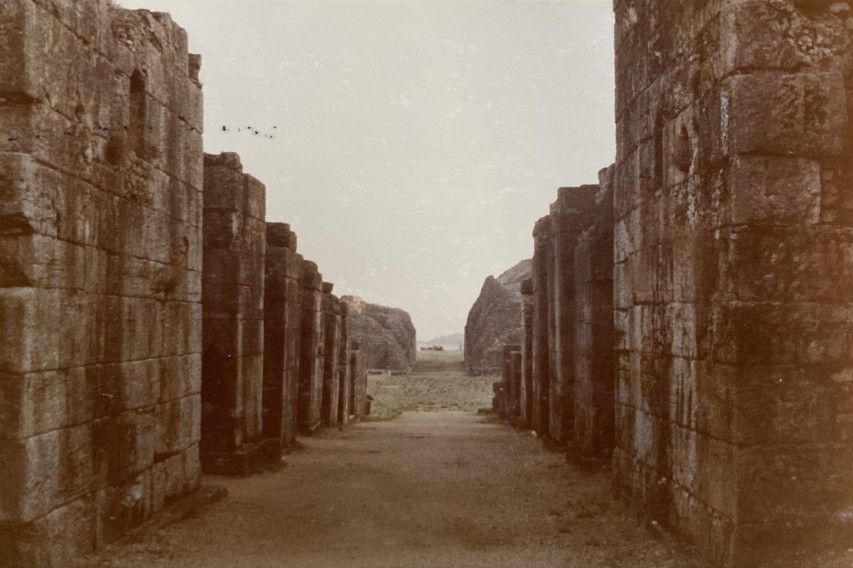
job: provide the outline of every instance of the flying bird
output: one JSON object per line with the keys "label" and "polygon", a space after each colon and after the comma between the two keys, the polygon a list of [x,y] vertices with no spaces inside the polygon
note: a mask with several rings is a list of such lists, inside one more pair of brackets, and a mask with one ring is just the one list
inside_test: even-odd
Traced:
{"label": "flying bird", "polygon": [[[221,132],[228,132],[232,131],[236,128],[236,132],[241,132],[245,129],[247,132],[252,134],[256,136],[263,136],[269,139],[273,139],[275,137],[274,134],[258,129],[256,129],[251,126],[240,127],[235,127],[233,128],[227,125],[221,125]],[[270,128],[277,130],[277,125],[274,125]]]}

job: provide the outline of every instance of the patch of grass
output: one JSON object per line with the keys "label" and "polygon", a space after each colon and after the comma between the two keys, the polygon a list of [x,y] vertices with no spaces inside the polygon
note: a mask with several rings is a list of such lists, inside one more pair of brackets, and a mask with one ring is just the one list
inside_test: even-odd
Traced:
{"label": "patch of grass", "polygon": [[476,412],[479,408],[490,407],[493,394],[493,383],[501,378],[494,376],[470,376],[465,373],[463,366],[463,356],[461,351],[427,352],[419,352],[418,360],[410,375],[381,375],[369,377],[368,390],[374,399],[372,404],[371,415],[374,419],[383,419],[392,418],[406,411],[455,411]]}
{"label": "patch of grass", "polygon": [[417,361],[412,371],[412,375],[421,373],[438,371],[442,372],[465,373],[464,368],[464,355],[460,349],[455,351],[419,351]]}

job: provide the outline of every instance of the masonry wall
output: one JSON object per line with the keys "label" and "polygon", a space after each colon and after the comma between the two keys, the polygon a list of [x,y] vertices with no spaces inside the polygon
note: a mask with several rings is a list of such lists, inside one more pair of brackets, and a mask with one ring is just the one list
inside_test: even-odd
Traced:
{"label": "masonry wall", "polygon": [[533,319],[534,307],[533,284],[532,279],[527,279],[522,282],[521,288],[522,298],[520,318],[522,322],[521,365],[521,379],[519,387],[519,415],[516,428],[524,429],[532,427],[534,414],[533,410],[534,398],[533,360],[534,356],[533,347]]}
{"label": "masonry wall", "polygon": [[258,180],[243,172],[239,156],[233,153],[204,156],[204,232],[203,277],[202,425],[201,457],[204,470],[212,473],[245,474],[257,470],[276,453],[278,436],[265,442],[263,432],[264,348],[264,285],[266,238],[265,211],[265,188]]}
{"label": "masonry wall", "polygon": [[550,437],[556,441],[564,443],[573,439],[573,430],[575,423],[575,355],[576,351],[575,330],[576,311],[575,270],[574,255],[580,234],[591,221],[592,206],[597,186],[586,185],[578,187],[562,187],[558,189],[557,198],[550,208],[550,216],[553,251],[551,270],[552,274],[549,303],[549,310],[553,315],[553,324],[550,330],[549,344],[552,353],[551,426]]}
{"label": "masonry wall", "polygon": [[548,436],[550,427],[551,357],[549,342],[551,335],[549,327],[549,268],[552,258],[552,247],[550,218],[546,216],[537,221],[533,231],[534,243],[532,286],[532,312],[531,325],[532,329],[531,350],[531,413],[530,427],[541,436]]}
{"label": "masonry wall", "polygon": [[340,301],[341,319],[338,353],[338,384],[339,388],[337,418],[339,426],[343,427],[350,423],[356,411],[354,381],[351,371],[349,306],[347,302]]}
{"label": "masonry wall", "polygon": [[323,372],[322,370],[323,382],[321,413],[324,424],[328,427],[335,427],[339,425],[340,381],[339,369],[342,332],[342,320],[340,300],[332,294],[333,284],[323,282],[323,307],[324,345]]}
{"label": "masonry wall", "polygon": [[582,213],[585,220],[584,229],[578,236],[572,259],[573,272],[571,284],[573,288],[575,308],[573,315],[574,339],[572,347],[574,370],[574,425],[572,454],[583,463],[593,460],[609,464],[614,444],[614,394],[615,388],[613,314],[613,214],[612,167],[600,172],[600,185],[595,187],[593,198]]}
{"label": "masonry wall", "polygon": [[265,287],[264,294],[265,319],[264,332],[263,429],[264,438],[277,440],[282,448],[290,446],[295,441],[298,388],[298,344],[301,316],[299,304],[300,298],[302,258],[297,253],[297,237],[286,223],[266,223]]}
{"label": "masonry wall", "polygon": [[853,471],[850,431],[851,385],[851,232],[850,55],[847,3],[746,0],[693,3],[645,0],[616,0],[617,158],[614,185],[615,215],[615,301],[618,344],[615,471],[617,488],[657,520],[679,531],[717,562],[750,567],[785,551],[849,537],[853,490],[848,482]]}
{"label": "masonry wall", "polygon": [[353,391],[353,397],[352,402],[354,410],[353,413],[356,418],[370,415],[370,400],[367,393],[367,368],[365,354],[360,348],[360,344],[356,340],[351,340],[349,353],[350,361],[349,368]]}
{"label": "masonry wall", "polygon": [[321,425],[321,417],[324,377],[324,366],[323,362],[324,340],[322,275],[318,271],[317,265],[310,261],[303,261],[300,300],[301,321],[300,326],[298,406],[298,428],[301,433],[309,434]]}
{"label": "masonry wall", "polygon": [[517,423],[520,405],[519,399],[521,376],[521,346],[517,344],[503,345],[502,355],[501,381],[494,383],[495,395],[493,402],[493,411],[503,419],[513,424]]}
{"label": "masonry wall", "polygon": [[112,540],[160,509],[165,501],[192,492],[199,484],[200,351],[201,279],[202,96],[197,77],[200,59],[187,53],[187,35],[165,15],[110,8],[105,1],[85,0],[70,3],[9,0],[0,5],[0,218],[0,556],[7,566],[65,566],[76,556]]}

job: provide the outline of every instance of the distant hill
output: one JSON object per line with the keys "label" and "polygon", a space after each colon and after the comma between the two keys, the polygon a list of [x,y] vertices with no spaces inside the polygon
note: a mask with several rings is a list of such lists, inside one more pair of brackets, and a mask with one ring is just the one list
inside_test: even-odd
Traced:
{"label": "distant hill", "polygon": [[435,345],[439,345],[447,347],[458,348],[464,343],[464,333],[453,333],[436,337],[427,341],[418,341],[419,345],[428,346]]}

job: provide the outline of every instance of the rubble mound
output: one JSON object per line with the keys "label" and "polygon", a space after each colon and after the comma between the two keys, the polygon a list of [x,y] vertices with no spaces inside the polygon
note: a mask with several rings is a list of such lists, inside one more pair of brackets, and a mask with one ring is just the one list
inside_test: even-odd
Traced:
{"label": "rubble mound", "polygon": [[527,259],[520,262],[496,278],[492,276],[486,278],[479,296],[469,311],[464,336],[465,367],[467,372],[471,374],[497,373],[501,371],[502,353],[502,345],[507,344],[520,343],[522,337],[521,316],[521,282],[532,275],[532,259]]}
{"label": "rubble mound", "polygon": [[361,349],[365,356],[368,369],[382,369],[408,373],[415,363],[417,354],[416,341],[416,331],[409,314],[401,309],[372,304],[356,296],[343,296],[341,299],[350,305],[349,314],[353,339],[359,342]]}

